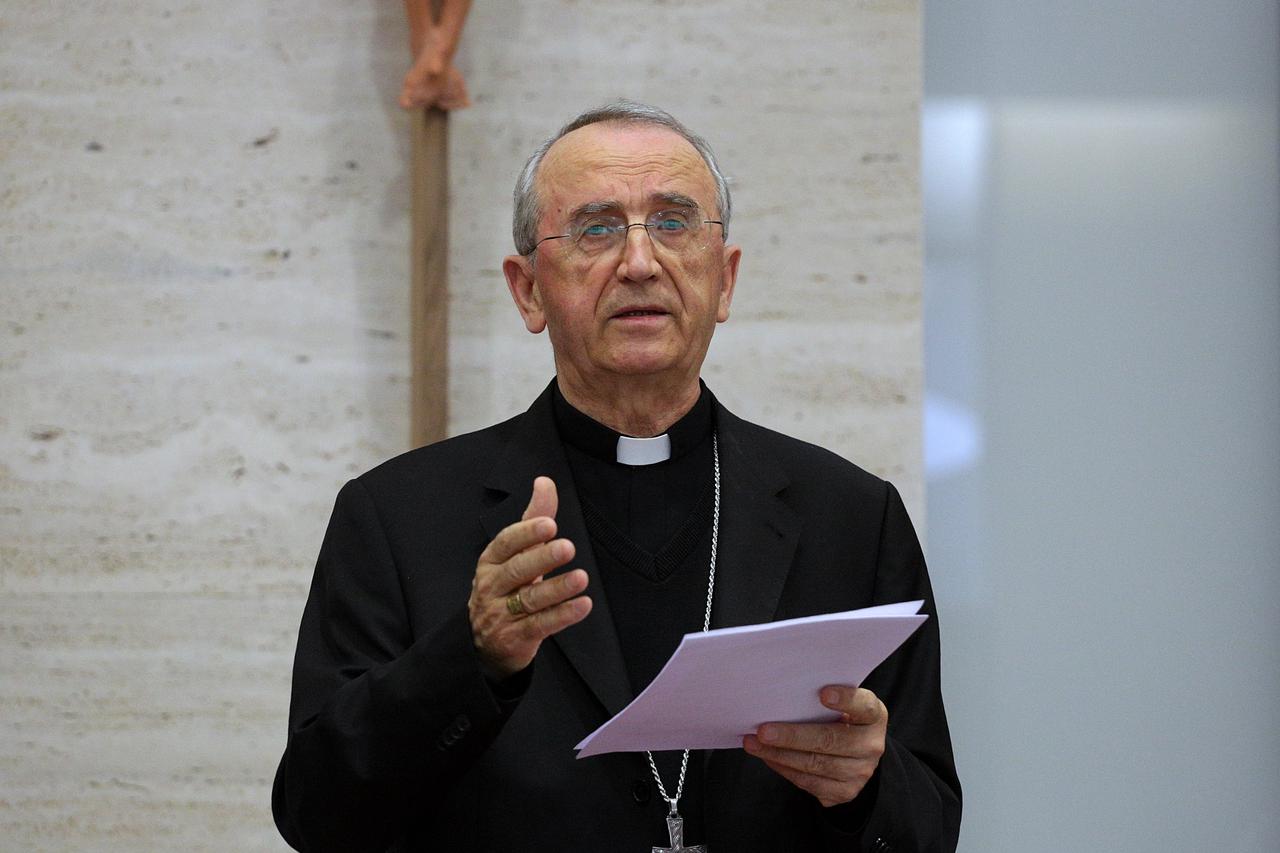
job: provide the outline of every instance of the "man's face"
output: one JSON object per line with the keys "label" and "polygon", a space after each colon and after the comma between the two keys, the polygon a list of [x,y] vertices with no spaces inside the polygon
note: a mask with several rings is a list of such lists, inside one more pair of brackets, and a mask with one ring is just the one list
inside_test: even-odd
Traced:
{"label": "man's face", "polygon": [[[529,331],[536,333],[548,328],[559,375],[582,389],[607,388],[637,375],[649,375],[678,389],[696,380],[716,323],[727,320],[741,250],[724,244],[720,225],[707,225],[703,241],[677,253],[651,239],[645,228],[631,228],[618,248],[594,256],[576,249],[572,238],[541,242],[533,261],[513,255],[503,264],[509,285]],[[698,218],[718,219],[713,178],[697,151],[679,135],[662,127],[600,123],[577,129],[555,143],[543,160],[537,177],[541,210],[538,238],[568,233],[585,209],[637,223],[672,207],[674,198],[696,202]]]}

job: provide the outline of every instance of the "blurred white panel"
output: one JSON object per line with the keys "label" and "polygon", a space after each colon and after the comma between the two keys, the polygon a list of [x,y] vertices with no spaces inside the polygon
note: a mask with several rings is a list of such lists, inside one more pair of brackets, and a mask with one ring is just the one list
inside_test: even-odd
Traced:
{"label": "blurred white panel", "polygon": [[[927,5],[924,163],[926,226],[926,399],[953,401],[982,427],[978,464],[956,469],[933,464],[945,451],[929,449],[930,564],[942,610],[944,681],[966,803],[961,852],[1280,850],[1280,629],[1272,611],[1280,593],[1280,180],[1277,170],[1280,12],[1274,2],[1116,4],[950,0]],[[984,158],[963,156],[965,116],[984,116]]]}
{"label": "blurred white panel", "polygon": [[983,194],[986,188],[989,139],[989,118],[986,105],[976,99],[939,99],[925,103],[922,112],[922,177],[929,204],[926,249],[933,257],[971,253],[979,236],[980,221],[983,211]]}
{"label": "blurred white panel", "polygon": [[[955,387],[968,389],[986,440],[980,466],[951,484],[934,468],[930,477],[931,559],[940,590],[957,603],[947,625],[950,699],[969,810],[964,849],[974,851],[1276,849],[1280,830],[1274,806],[1280,794],[1280,635],[1271,611],[1280,591],[1280,282],[1276,110],[1200,100],[1130,102],[1018,98],[990,104],[990,169],[976,246],[953,246],[926,280],[953,299],[969,271],[975,312],[929,317],[928,376],[937,372]],[[981,528],[959,534],[942,520],[959,516]],[[932,334],[958,315],[965,334]],[[954,371],[955,355],[976,371],[968,379]],[[982,598],[961,588],[981,582]]]}
{"label": "blurred white panel", "polygon": [[981,428],[974,410],[938,395],[926,395],[924,417],[926,472],[929,479],[946,477],[972,468],[979,463],[982,452],[982,439]]}

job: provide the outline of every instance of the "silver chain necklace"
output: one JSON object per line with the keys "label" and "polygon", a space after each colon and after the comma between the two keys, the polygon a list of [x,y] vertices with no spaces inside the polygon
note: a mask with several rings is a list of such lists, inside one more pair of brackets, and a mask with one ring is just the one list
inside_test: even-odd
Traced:
{"label": "silver chain necklace", "polygon": [[[689,760],[690,750],[684,749],[675,796],[668,796],[651,751],[646,751],[650,769],[661,796],[669,805],[669,813],[667,817],[668,831],[671,838],[671,848],[654,847],[652,851],[686,851],[690,853],[706,853],[705,845],[683,847],[683,820],[678,813],[677,806],[684,787]],[[708,584],[702,631],[706,632],[710,629],[715,580],[721,495],[718,447],[718,433],[713,430],[713,513]]]}

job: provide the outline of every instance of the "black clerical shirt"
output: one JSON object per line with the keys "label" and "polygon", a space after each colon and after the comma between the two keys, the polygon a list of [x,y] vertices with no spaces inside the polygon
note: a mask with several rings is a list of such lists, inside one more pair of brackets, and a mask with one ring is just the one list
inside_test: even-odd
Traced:
{"label": "black clerical shirt", "polygon": [[[672,453],[668,460],[647,465],[626,465],[616,461],[618,433],[572,407],[557,388],[553,399],[556,423],[565,449],[634,693],[639,693],[658,673],[686,633],[701,630],[706,603],[713,508],[713,397],[704,385],[695,406],[668,430]],[[680,809],[686,820],[686,837],[695,842],[702,833],[702,753],[693,752]],[[675,793],[681,759],[680,751],[654,754],[668,794]]]}

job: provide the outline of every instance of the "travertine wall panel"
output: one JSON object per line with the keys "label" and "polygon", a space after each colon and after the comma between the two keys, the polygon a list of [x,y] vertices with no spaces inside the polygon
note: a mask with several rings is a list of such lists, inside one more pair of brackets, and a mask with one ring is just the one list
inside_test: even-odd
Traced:
{"label": "travertine wall panel", "polygon": [[407,430],[407,125],[392,102],[405,59],[402,11],[393,3],[231,2],[213,4],[9,2],[0,17],[0,547],[0,848],[112,850],[282,849],[269,815],[269,784],[283,739],[292,646],[313,560],[336,489],[345,478],[401,450]]}
{"label": "travertine wall panel", "polygon": [[[405,64],[403,11],[393,2],[50,3],[16,0],[0,11],[0,531],[0,849],[282,850],[269,817],[269,785],[283,740],[291,650],[310,572],[334,493],[344,479],[403,449],[408,427],[407,123],[392,103]],[[731,235],[747,249],[734,317],[717,338],[707,373],[718,394],[743,415],[828,445],[897,481],[914,510],[919,508],[919,244],[916,157],[919,10],[914,2],[657,3],[644,7],[513,1],[475,4],[462,57],[477,106],[453,118],[453,430],[475,428],[524,407],[551,374],[546,341],[525,335],[501,281],[500,258],[510,250],[508,196],[527,151],[577,109],[622,94],[666,106],[710,138],[735,179],[737,211]]]}

